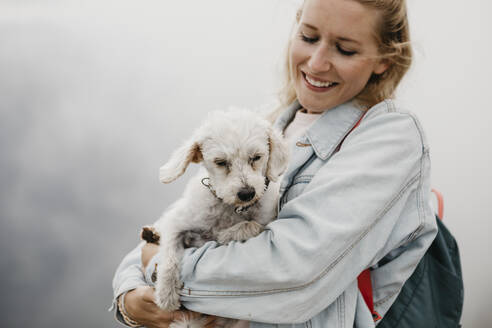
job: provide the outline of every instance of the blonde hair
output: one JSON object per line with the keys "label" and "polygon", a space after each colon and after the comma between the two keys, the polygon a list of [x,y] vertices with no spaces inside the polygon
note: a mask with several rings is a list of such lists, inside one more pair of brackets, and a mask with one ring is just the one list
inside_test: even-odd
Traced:
{"label": "blonde hair", "polygon": [[[375,34],[379,47],[379,57],[389,63],[389,66],[384,73],[378,75],[374,74],[370,77],[365,87],[355,98],[363,107],[371,107],[387,98],[392,98],[399,83],[411,65],[412,59],[412,51],[410,41],[409,28],[407,16],[406,0],[354,0],[365,6],[375,9],[380,13],[379,29]],[[280,103],[279,108],[272,114],[272,118],[276,117],[279,113],[296,99],[296,93],[294,87],[294,82],[292,76],[290,58],[289,54],[292,40],[291,36],[287,46],[284,67],[284,82],[278,94]],[[296,23],[298,23],[302,14],[304,3],[296,14]]]}

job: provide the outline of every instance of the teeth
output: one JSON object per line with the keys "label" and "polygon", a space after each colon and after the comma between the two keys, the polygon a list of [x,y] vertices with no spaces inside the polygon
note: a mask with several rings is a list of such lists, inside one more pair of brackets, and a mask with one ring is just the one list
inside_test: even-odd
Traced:
{"label": "teeth", "polygon": [[314,80],[313,80],[306,74],[305,76],[307,81],[312,85],[318,87],[328,87],[334,84],[334,82],[322,82]]}

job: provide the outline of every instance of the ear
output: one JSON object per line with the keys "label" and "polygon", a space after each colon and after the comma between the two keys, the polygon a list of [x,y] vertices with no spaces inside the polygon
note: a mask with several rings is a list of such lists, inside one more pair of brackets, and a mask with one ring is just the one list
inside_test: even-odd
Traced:
{"label": "ear", "polygon": [[374,68],[373,73],[377,75],[383,74],[389,67],[390,65],[389,61],[385,59],[381,59],[378,63],[376,63]]}
{"label": "ear", "polygon": [[169,183],[175,180],[183,174],[188,166],[190,162],[198,163],[203,160],[202,154],[198,142],[191,140],[186,143],[181,147],[176,150],[172,155],[168,162],[160,168],[160,181],[164,183]]}
{"label": "ear", "polygon": [[270,151],[267,166],[267,171],[266,175],[271,181],[276,182],[279,176],[284,173],[287,167],[288,163],[288,148],[280,132],[273,128],[270,128],[269,133],[269,147]]}

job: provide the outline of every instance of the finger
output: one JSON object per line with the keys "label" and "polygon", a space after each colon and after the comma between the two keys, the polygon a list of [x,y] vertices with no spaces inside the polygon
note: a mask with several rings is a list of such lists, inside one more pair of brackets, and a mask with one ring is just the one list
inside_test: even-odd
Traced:
{"label": "finger", "polygon": [[189,310],[184,310],[183,312],[187,313],[185,314],[187,315],[191,318],[199,318],[203,316],[204,318],[206,315],[201,313]]}
{"label": "finger", "polygon": [[151,287],[147,287],[144,292],[142,296],[142,299],[147,302],[150,303],[154,303],[155,297],[155,289]]}
{"label": "finger", "polygon": [[217,317],[215,316],[207,316],[209,315],[205,316],[204,321],[203,321],[205,325],[213,324],[217,319]]}
{"label": "finger", "polygon": [[215,321],[216,319],[217,321],[217,317],[213,315],[205,315],[204,313],[203,318],[203,322],[204,324],[208,324]]}
{"label": "finger", "polygon": [[205,324],[204,323],[204,328],[217,328],[217,326],[215,320],[209,323]]}
{"label": "finger", "polygon": [[206,323],[214,321],[217,317],[213,315],[209,315],[193,311],[189,310],[183,310],[183,312],[191,318],[198,318],[203,319],[203,322]]}
{"label": "finger", "polygon": [[217,320],[218,318],[214,316],[210,316],[212,317],[207,317],[207,321],[204,324],[204,328],[214,328],[218,327],[217,324]]}
{"label": "finger", "polygon": [[171,322],[178,320],[189,319],[190,317],[186,312],[188,311],[172,311],[170,312],[159,309],[159,316],[160,320],[164,321]]}
{"label": "finger", "polygon": [[180,310],[172,312],[173,316],[173,320],[180,320],[185,319],[189,320],[193,318],[194,318],[198,317],[189,311],[185,310]]}

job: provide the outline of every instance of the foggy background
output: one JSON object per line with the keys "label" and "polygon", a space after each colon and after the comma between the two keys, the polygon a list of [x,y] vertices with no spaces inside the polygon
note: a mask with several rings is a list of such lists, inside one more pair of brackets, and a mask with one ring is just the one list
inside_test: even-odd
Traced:
{"label": "foggy background", "polygon": [[[107,311],[112,299],[111,281],[114,270],[124,255],[137,244],[140,227],[157,219],[164,208],[176,199],[193,170],[172,185],[162,185],[158,180],[158,168],[210,110],[230,106],[263,107],[275,100],[284,48],[299,0],[202,1],[198,0],[164,1],[97,0],[85,1],[66,0],[54,1],[0,0],[0,274],[2,289],[0,296],[0,326],[5,327],[117,327],[112,314]],[[490,194],[492,158],[491,105],[491,2],[476,0],[409,0],[409,13],[416,56],[415,64],[399,90],[399,99],[419,116],[429,139],[433,169],[433,186],[443,193],[445,201],[445,222],[456,237],[460,246],[465,284],[465,307],[462,322],[465,327],[491,327],[492,285],[488,282],[492,271],[490,237],[492,204]]]}

